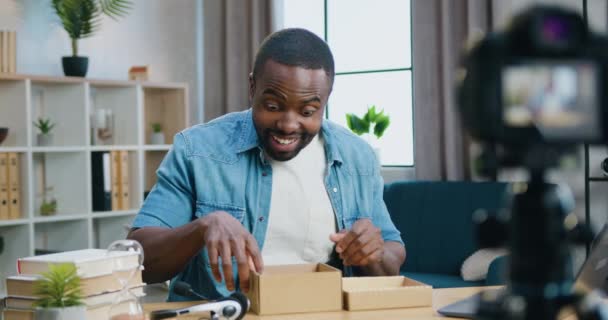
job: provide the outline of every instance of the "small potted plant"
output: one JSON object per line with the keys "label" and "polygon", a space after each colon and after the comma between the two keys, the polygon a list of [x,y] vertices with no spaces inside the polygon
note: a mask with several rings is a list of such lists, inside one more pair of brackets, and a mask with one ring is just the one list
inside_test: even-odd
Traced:
{"label": "small potted plant", "polygon": [[53,136],[51,132],[55,125],[55,124],[51,122],[50,118],[39,117],[35,123],[34,121],[34,126],[39,129],[40,133],[37,136],[37,144],[40,146],[47,146],[52,145],[53,140]]}
{"label": "small potted plant", "polygon": [[162,131],[162,125],[159,123],[152,123],[152,130],[151,139],[151,144],[160,145],[166,144],[165,143],[165,139],[164,134]]}
{"label": "small potted plant", "polygon": [[377,113],[375,104],[374,106],[373,104],[361,118],[352,113],[346,114],[347,126],[351,131],[360,136],[365,135],[364,137],[372,147],[379,162],[380,160],[380,149],[377,145],[377,141],[381,138],[388,127],[390,123],[390,119],[388,115],[384,114],[384,109]]}
{"label": "small potted plant", "polygon": [[46,187],[43,193],[41,201],[40,210],[40,215],[45,216],[50,216],[56,214],[57,210],[57,202],[53,195],[53,187]]}
{"label": "small potted plant", "polygon": [[83,296],[80,277],[77,274],[76,267],[72,264],[50,264],[49,271],[41,274],[41,278],[34,283],[35,293],[40,298],[34,302],[35,310],[35,319],[40,320],[57,320],[80,319],[86,319],[86,305],[82,304]]}
{"label": "small potted plant", "polygon": [[66,56],[62,58],[63,69],[66,76],[76,76],[83,77],[86,75],[88,67],[88,57],[78,56],[78,40],[93,36],[100,28],[101,21],[104,14],[115,20],[128,14],[132,7],[132,0],[52,0],[52,6],[60,21],[71,40],[72,52],[72,56]]}

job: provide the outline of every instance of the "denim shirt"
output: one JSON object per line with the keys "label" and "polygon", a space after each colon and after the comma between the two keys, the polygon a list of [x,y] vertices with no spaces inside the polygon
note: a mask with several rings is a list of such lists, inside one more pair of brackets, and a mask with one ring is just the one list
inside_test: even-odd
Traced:
{"label": "denim shirt", "polygon": [[[272,168],[263,155],[253,121],[251,109],[241,112],[231,113],[208,123],[194,126],[175,135],[173,146],[157,170],[157,182],[148,195],[134,221],[132,227],[137,228],[152,226],[175,228],[218,210],[227,212],[240,222],[255,238],[261,251],[264,245],[271,200],[272,180]],[[357,219],[370,218],[375,226],[381,229],[384,240],[403,243],[399,232],[391,221],[383,199],[383,182],[380,172],[380,166],[370,146],[346,129],[324,119],[320,130],[324,139],[327,163],[327,173],[324,183],[336,216],[338,229],[349,229]],[[190,300],[174,293],[172,287],[176,280],[189,282],[193,290],[211,299],[216,299],[230,294],[224,282],[218,283],[212,275],[207,253],[204,249],[193,257],[183,271],[173,279],[168,301]],[[234,262],[235,283],[238,287],[236,267]],[[349,275],[353,272],[347,267],[344,274]]]}

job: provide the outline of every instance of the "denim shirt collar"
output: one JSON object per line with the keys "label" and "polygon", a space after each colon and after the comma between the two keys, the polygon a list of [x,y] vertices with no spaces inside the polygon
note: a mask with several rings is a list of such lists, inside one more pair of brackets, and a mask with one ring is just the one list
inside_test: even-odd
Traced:
{"label": "denim shirt collar", "polygon": [[[252,109],[250,108],[242,114],[245,116],[241,119],[242,123],[241,130],[234,133],[240,136],[235,150],[237,154],[248,151],[254,148],[258,148],[262,153],[262,148],[253,122]],[[335,133],[328,119],[323,119],[321,127],[321,131],[325,144],[326,157],[329,165],[336,163],[343,163],[343,160],[335,142]]]}

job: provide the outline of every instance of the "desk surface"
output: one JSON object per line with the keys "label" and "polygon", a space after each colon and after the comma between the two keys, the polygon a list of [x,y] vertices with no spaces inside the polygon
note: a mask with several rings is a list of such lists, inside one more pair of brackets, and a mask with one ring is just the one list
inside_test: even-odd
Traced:
{"label": "desk surface", "polygon": [[[453,318],[445,318],[437,314],[435,310],[460,299],[465,298],[478,292],[487,287],[471,287],[467,288],[460,288],[438,289],[433,289],[433,306],[424,308],[389,309],[385,310],[363,311],[357,311],[353,312],[347,311],[312,313],[290,314],[284,315],[260,316],[250,313],[246,315],[245,320],[276,320],[281,319],[306,320],[365,320],[376,319],[393,320],[414,319],[418,320],[437,319],[455,319]],[[152,303],[143,305],[147,313],[154,310],[180,308],[196,304],[196,302],[178,302],[174,303]],[[195,316],[183,316],[178,319],[199,319]]]}

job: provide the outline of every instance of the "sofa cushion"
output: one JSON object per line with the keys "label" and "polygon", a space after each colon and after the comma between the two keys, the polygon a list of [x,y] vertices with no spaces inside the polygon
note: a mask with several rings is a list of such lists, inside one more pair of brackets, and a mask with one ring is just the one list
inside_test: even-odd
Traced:
{"label": "sofa cushion", "polygon": [[401,231],[407,250],[407,258],[400,271],[448,275],[460,278],[460,268],[464,260],[478,248],[475,238],[475,229],[471,218],[474,211],[480,208],[484,208],[490,211],[495,211],[501,207],[505,188],[507,184],[492,182],[451,182],[429,181],[400,181],[385,185],[384,194],[384,199],[392,220],[397,228]]}

